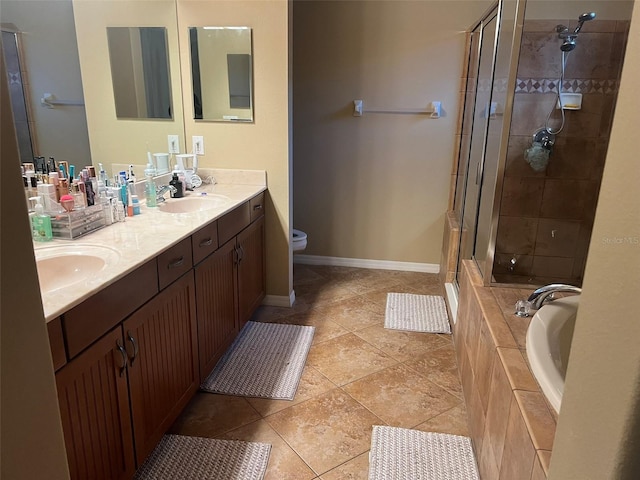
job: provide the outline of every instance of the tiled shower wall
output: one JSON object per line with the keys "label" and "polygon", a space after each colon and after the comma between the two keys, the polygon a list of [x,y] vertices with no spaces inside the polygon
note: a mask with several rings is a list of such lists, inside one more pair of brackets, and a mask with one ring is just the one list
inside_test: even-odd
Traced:
{"label": "tiled shower wall", "polygon": [[[496,281],[507,283],[547,283],[554,281],[581,284],[607,148],[629,25],[629,21],[594,20],[585,24],[577,40],[577,46],[567,58],[563,92],[583,93],[582,109],[577,111],[565,110],[566,119],[563,131],[558,136],[545,172],[535,172],[524,159],[524,150],[531,146],[533,133],[544,125],[547,116],[555,102],[561,69],[561,42],[554,31],[557,24],[575,26],[576,20],[525,21],[518,68],[517,81],[501,202],[493,273]],[[555,110],[550,125],[554,129],[558,128],[559,110]],[[516,266],[510,265],[513,258]]]}

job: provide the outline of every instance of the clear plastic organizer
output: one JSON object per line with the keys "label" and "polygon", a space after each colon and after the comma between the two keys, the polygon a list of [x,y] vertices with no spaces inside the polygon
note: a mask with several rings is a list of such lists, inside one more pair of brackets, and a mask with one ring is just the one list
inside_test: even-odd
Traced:
{"label": "clear plastic organizer", "polygon": [[53,236],[57,238],[70,239],[74,239],[92,232],[106,226],[105,212],[101,204],[81,209],[57,214],[51,216]]}

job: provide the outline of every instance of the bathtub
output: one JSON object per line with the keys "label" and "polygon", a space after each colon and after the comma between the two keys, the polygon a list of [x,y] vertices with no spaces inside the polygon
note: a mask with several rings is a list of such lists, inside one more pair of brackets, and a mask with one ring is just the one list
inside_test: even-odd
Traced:
{"label": "bathtub", "polygon": [[526,352],[533,373],[541,387],[543,392],[556,412],[559,412],[563,393],[567,366],[580,295],[576,295],[555,300],[539,309],[532,318],[526,336]]}

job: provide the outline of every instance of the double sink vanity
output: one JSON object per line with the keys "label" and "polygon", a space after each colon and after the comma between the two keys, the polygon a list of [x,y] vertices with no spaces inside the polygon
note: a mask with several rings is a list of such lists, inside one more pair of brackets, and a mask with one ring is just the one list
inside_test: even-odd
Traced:
{"label": "double sink vanity", "polygon": [[143,208],[141,215],[131,217],[74,241],[57,241],[35,246],[42,297],[55,371],[61,417],[71,478],[131,478],[188,402],[265,296],[265,172],[252,171],[228,176],[242,181],[204,187],[182,199],[167,200],[160,208]]}

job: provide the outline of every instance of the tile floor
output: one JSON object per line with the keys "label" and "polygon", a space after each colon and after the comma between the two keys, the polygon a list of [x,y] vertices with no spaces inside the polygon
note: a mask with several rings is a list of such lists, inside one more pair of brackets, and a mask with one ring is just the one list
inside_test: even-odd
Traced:
{"label": "tile floor", "polygon": [[387,425],[468,436],[466,414],[451,336],[387,330],[383,328],[386,293],[391,292],[442,295],[444,290],[436,275],[418,273],[321,266],[294,265],[296,302],[293,308],[261,307],[251,320],[316,326],[315,336],[295,399],[291,401],[250,398],[198,393],[168,433],[271,443],[272,447],[266,480],[328,480],[367,479],[372,425]]}

